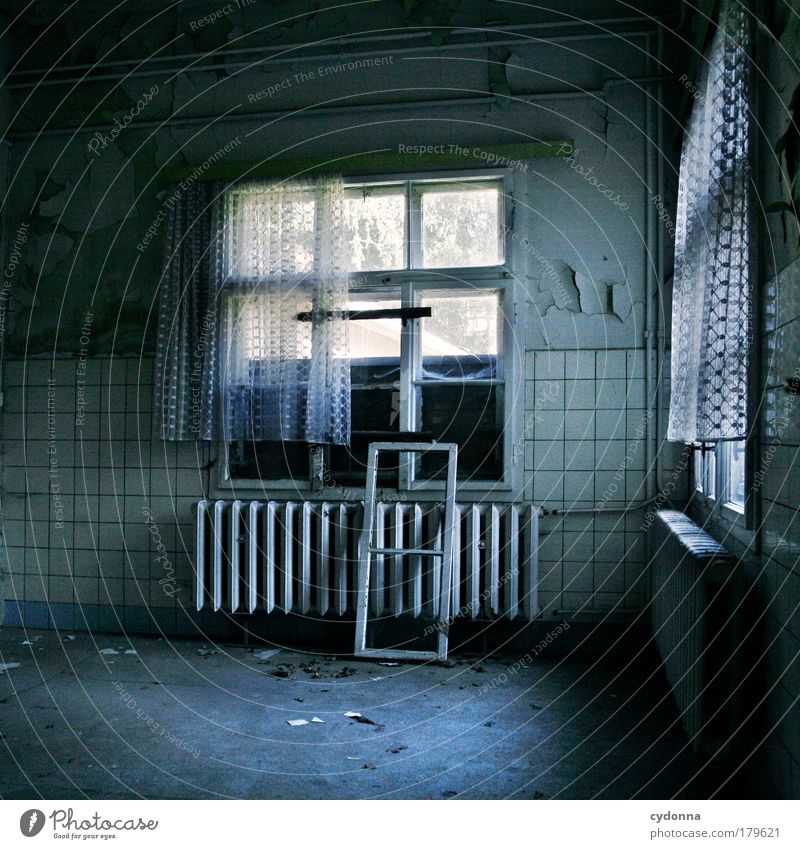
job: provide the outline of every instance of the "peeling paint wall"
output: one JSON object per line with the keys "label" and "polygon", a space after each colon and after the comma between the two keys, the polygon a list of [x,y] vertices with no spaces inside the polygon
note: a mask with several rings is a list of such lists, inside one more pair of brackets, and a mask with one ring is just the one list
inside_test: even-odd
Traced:
{"label": "peeling paint wall", "polygon": [[[528,161],[525,180],[514,180],[515,232],[524,233],[525,270],[517,340],[525,362],[525,398],[513,402],[526,421],[516,455],[525,468],[525,486],[513,495],[559,510],[644,499],[643,443],[635,434],[647,410],[644,389],[644,312],[647,253],[642,226],[649,200],[645,183],[645,91],[633,83],[603,85],[608,79],[648,74],[644,40],[634,35],[625,42],[609,38],[516,44],[512,51],[445,50],[430,42],[415,53],[370,54],[382,62],[357,66],[340,43],[330,44],[330,58],[243,67],[198,59],[194,70],[45,87],[15,90],[9,229],[26,224],[30,233],[14,287],[19,296],[9,344],[16,406],[4,416],[23,452],[32,409],[46,396],[46,369],[34,359],[56,356],[51,374],[71,407],[91,396],[94,433],[86,455],[71,409],[60,422],[58,440],[74,518],[65,520],[83,570],[81,586],[101,609],[120,604],[133,624],[157,606],[157,621],[184,631],[177,602],[160,592],[137,503],[152,504],[161,526],[176,529],[169,554],[188,576],[192,501],[218,492],[216,445],[202,448],[202,475],[191,467],[196,460],[150,439],[140,371],[152,368],[163,231],[139,249],[166,196],[165,169],[199,165],[236,140],[229,161],[256,163],[271,157],[342,155],[423,143],[477,147],[537,140],[573,139],[569,157]],[[567,607],[639,612],[646,601],[640,515],[618,522],[581,516],[543,522],[542,601],[548,616]],[[236,39],[289,9],[260,3],[208,25],[168,11],[139,32],[143,18],[110,19],[69,50],[69,62],[85,62],[109,49],[114,60],[146,54],[162,43],[165,55],[247,44]],[[48,487],[32,491],[15,466],[12,558],[17,600],[28,604],[75,604],[75,589],[65,581],[61,536],[52,532],[57,515]],[[300,4],[291,4],[296,19],[260,33],[261,46],[375,30],[375,10],[362,6],[302,17]],[[513,23],[531,11],[508,4],[457,3],[442,26],[482,25],[488,18]],[[123,389],[84,391],[68,356],[105,375],[124,372]],[[125,506],[117,521],[102,509],[121,463]],[[557,381],[561,394],[551,409],[540,410],[538,383]],[[28,68],[47,64],[58,43],[25,60]],[[623,489],[608,497],[616,470],[625,463]],[[24,520],[32,498],[41,517],[35,530]],[[93,523],[98,521],[107,542],[92,552]],[[419,4],[419,15],[437,15],[445,4]],[[140,541],[121,555],[118,534]],[[58,615],[79,627],[77,611],[64,607]],[[401,4],[396,4],[396,27],[409,26]],[[65,22],[61,40],[66,47],[76,35]],[[26,370],[32,361],[41,380],[32,386]],[[31,21],[27,41],[47,22]],[[114,596],[104,595],[105,578],[113,581]],[[96,476],[84,481],[87,456]],[[522,99],[531,92],[547,93],[545,100]],[[317,104],[331,111],[316,114],[305,109]],[[176,474],[178,490],[163,489]],[[39,433],[36,457],[47,447]],[[350,109],[361,102],[374,104],[369,110]],[[416,103],[445,98],[447,104]]]}

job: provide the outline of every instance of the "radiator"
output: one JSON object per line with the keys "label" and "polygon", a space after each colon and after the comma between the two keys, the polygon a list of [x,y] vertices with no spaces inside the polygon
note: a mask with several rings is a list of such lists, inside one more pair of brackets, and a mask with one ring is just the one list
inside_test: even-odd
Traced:
{"label": "radiator", "polygon": [[651,614],[654,637],[687,734],[694,749],[708,753],[718,753],[719,748],[738,728],[742,717],[740,685],[744,678],[740,651],[745,624],[740,612],[743,597],[743,583],[735,558],[685,514],[671,509],[657,512],[653,533],[652,588]]}
{"label": "radiator", "polygon": [[[344,616],[354,610],[357,594],[358,541],[363,519],[363,503],[201,500],[196,509],[196,608],[234,613],[275,612]],[[523,617],[531,621],[538,614],[538,509],[516,504],[485,503],[456,505],[453,547],[454,555],[451,607],[452,615],[468,618]],[[370,587],[370,612],[375,616],[395,615],[432,616],[439,595],[438,574],[426,556],[374,556]],[[376,544],[399,548],[437,547],[442,530],[443,506],[418,502],[379,502],[376,506]]]}

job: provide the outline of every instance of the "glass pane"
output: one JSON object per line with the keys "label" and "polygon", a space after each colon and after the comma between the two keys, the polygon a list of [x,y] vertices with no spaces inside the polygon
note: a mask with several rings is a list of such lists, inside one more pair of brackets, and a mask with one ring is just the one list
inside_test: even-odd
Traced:
{"label": "glass pane", "polygon": [[[401,319],[379,318],[355,320],[349,321],[349,342],[351,366],[351,381],[356,384],[383,382],[387,379],[396,380],[399,375],[400,353],[402,326]],[[382,309],[399,309],[401,305],[400,299],[393,297],[382,299],[374,294],[361,294],[351,293],[347,308],[351,311],[368,311]]]}
{"label": "glass pane", "polygon": [[708,498],[716,499],[716,454],[714,449],[706,451],[705,455],[706,469],[706,481],[705,492]]}
{"label": "glass pane", "polygon": [[431,307],[432,316],[421,320],[422,377],[426,379],[497,379],[499,353],[502,349],[500,303],[500,293],[496,290],[479,291],[473,290],[453,290],[423,293],[420,299],[421,306]]}
{"label": "glass pane", "polygon": [[291,480],[299,487],[304,488],[308,486],[310,472],[308,444],[303,442],[275,441],[248,441],[231,446],[230,454],[230,475],[235,479]]}
{"label": "glass pane", "polygon": [[347,189],[345,193],[345,233],[350,255],[349,270],[354,271],[403,269],[406,265],[405,256],[406,199],[404,185],[384,187],[363,187]]}
{"label": "glass pane", "polygon": [[[331,446],[329,456],[330,474],[325,482],[326,486],[339,487],[364,486],[369,443],[383,439],[396,439],[400,423],[400,354],[402,323],[400,319],[379,319],[352,320],[349,324],[351,375],[351,446]],[[401,308],[401,301],[395,297],[382,298],[374,293],[351,293],[348,303],[349,311]],[[384,453],[380,455],[378,481],[381,486],[394,487],[398,485],[397,458]]]}
{"label": "glass pane", "polygon": [[692,456],[692,462],[694,485],[696,490],[702,493],[703,491],[703,456],[700,450],[694,450]]}
{"label": "glass pane", "polygon": [[727,443],[727,473],[728,479],[727,483],[728,499],[729,503],[743,510],[744,506],[745,447],[744,440]]}
{"label": "glass pane", "polygon": [[428,268],[488,266],[501,265],[504,260],[500,236],[502,220],[502,181],[453,184],[417,185],[414,190],[419,193],[421,252],[422,267]]}
{"label": "glass pane", "polygon": [[[502,388],[495,385],[471,385],[467,384],[426,386],[421,389],[421,407],[422,431],[436,441],[457,443],[459,447],[457,476],[459,480],[497,481],[503,477],[503,441]],[[441,451],[421,456],[420,469],[417,475],[418,480],[443,480],[446,476],[447,457]]]}

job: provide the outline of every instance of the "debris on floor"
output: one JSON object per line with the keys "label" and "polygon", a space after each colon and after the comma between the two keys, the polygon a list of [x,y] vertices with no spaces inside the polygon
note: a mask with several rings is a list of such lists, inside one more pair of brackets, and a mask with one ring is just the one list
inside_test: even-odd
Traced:
{"label": "debris on floor", "polygon": [[308,674],[313,678],[317,679],[322,677],[322,669],[320,665],[321,664],[309,662],[301,665],[300,669]]}
{"label": "debris on floor", "polygon": [[197,649],[197,654],[203,657],[206,657],[219,654],[218,650],[210,649]]}
{"label": "debris on floor", "polygon": [[387,753],[396,754],[409,749],[407,745],[399,745],[401,746],[394,747],[387,749]]}
{"label": "debris on floor", "polygon": [[128,649],[124,651],[125,656],[126,655],[137,655],[137,651],[133,649]]}
{"label": "debris on floor", "polygon": [[366,717],[359,714],[351,718],[354,718],[356,722],[364,724],[372,725],[374,726],[379,724],[372,720]]}
{"label": "debris on floor", "polygon": [[0,673],[4,673],[8,670],[19,668],[21,664],[19,663],[0,663]]}
{"label": "debris on floor", "polygon": [[287,720],[287,724],[293,727],[298,727],[306,725],[310,723],[304,719],[296,719],[292,720]]}
{"label": "debris on floor", "polygon": [[395,667],[400,666],[400,662],[380,662],[379,664],[380,666],[389,667]]}
{"label": "debris on floor", "polygon": [[311,722],[314,723],[325,723],[325,720],[324,720],[316,716],[312,718]]}
{"label": "debris on floor", "polygon": [[286,679],[290,677],[294,669],[294,666],[290,664],[282,664],[280,665],[266,670],[266,674],[279,678]]}
{"label": "debris on floor", "polygon": [[113,648],[104,648],[98,651],[102,655],[118,655],[120,652]]}
{"label": "debris on floor", "polygon": [[359,712],[349,711],[345,713],[344,712],[344,716],[350,718],[358,718],[362,716]]}
{"label": "debris on floor", "polygon": [[342,678],[351,676],[357,674],[359,670],[353,667],[344,666],[341,670],[337,671],[334,675],[335,678]]}

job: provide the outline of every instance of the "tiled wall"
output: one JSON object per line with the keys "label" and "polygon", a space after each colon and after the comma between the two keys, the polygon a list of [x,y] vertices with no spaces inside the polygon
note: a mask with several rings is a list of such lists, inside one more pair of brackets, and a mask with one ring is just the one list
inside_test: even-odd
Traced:
{"label": "tiled wall", "polygon": [[800,261],[798,257],[767,285],[765,309],[765,383],[761,424],[761,462],[755,473],[762,472],[763,482],[756,487],[761,496],[762,527],[761,531],[762,557],[758,579],[766,608],[764,641],[769,678],[778,682],[765,704],[764,729],[774,729],[766,743],[766,760],[770,777],[783,797],[800,798],[800,628],[800,473],[800,395],[790,395],[785,388],[786,378],[800,378]]}
{"label": "tiled wall", "polygon": [[[645,352],[640,349],[621,350],[529,351],[527,367],[525,468],[534,503],[559,513],[543,516],[540,525],[540,600],[546,615],[553,615],[553,610],[622,612],[641,610],[646,601],[644,507],[623,512],[619,509],[645,500],[646,437]],[[602,512],[587,512],[600,507]]]}
{"label": "tiled wall", "polygon": [[[7,625],[24,620],[29,626],[196,633],[195,622],[205,622],[192,612],[193,504],[213,487],[217,469],[208,471],[214,449],[201,443],[177,444],[151,440],[152,358],[63,358],[12,360],[4,364],[2,521],[8,564],[5,589]],[[526,495],[550,510],[583,510],[601,503],[607,508],[600,515],[580,512],[545,516],[541,522],[541,602],[548,617],[556,610],[628,612],[641,609],[645,601],[643,509],[622,513],[613,509],[644,498],[644,360],[642,351],[529,351],[526,373],[526,429],[518,454],[526,469]]]}
{"label": "tiled wall", "polygon": [[13,360],[4,362],[2,525],[8,572],[5,579],[6,625],[24,621],[30,627],[88,628],[102,630],[193,632],[191,611],[193,582],[190,561],[193,544],[192,504],[207,490],[207,447],[151,441],[152,359],[129,358],[86,359],[61,357],[52,359]]}

